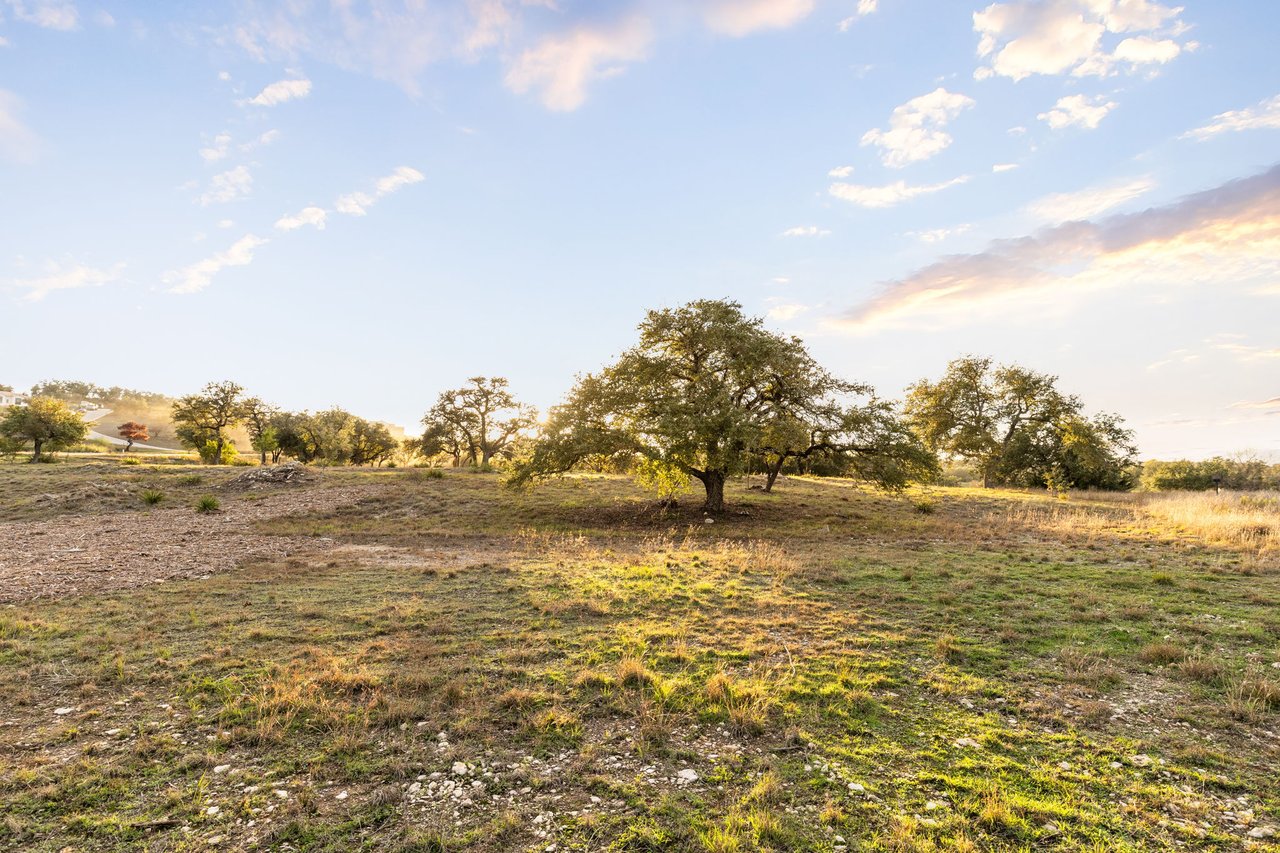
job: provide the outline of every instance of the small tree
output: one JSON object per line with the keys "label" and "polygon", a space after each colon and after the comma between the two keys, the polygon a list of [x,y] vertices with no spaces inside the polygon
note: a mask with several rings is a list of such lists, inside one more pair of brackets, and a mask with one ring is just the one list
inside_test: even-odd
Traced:
{"label": "small tree", "polygon": [[513,440],[536,422],[536,411],[520,402],[509,391],[507,379],[500,377],[472,377],[464,387],[443,392],[422,421],[425,431],[418,447],[425,456],[450,455],[457,466],[464,460],[471,465],[488,465],[495,456],[505,454]]}
{"label": "small tree", "polygon": [[260,465],[266,465],[268,453],[274,451],[278,446],[278,436],[272,422],[278,413],[277,409],[257,397],[249,397],[242,404],[245,425],[249,435],[252,449],[260,453]]}
{"label": "small tree", "polygon": [[369,421],[356,417],[350,429],[349,444],[350,463],[356,465],[375,464],[380,465],[394,455],[400,448],[400,444],[391,434],[389,430],[384,424]]}
{"label": "small tree", "polygon": [[150,438],[150,434],[146,425],[133,421],[129,421],[118,426],[118,435],[127,442],[124,452],[129,452],[135,442],[147,442]]}
{"label": "small tree", "polygon": [[[212,464],[222,464],[227,431],[242,422],[245,418],[243,387],[232,381],[207,384],[201,393],[184,396],[173,403],[172,418],[175,424],[175,432],[182,444],[196,450]],[[212,443],[212,451],[206,452],[206,445]]]}
{"label": "small tree", "polygon": [[33,453],[30,462],[38,462],[45,449],[56,450],[73,445],[83,440],[88,432],[88,427],[79,413],[73,411],[63,402],[50,397],[37,396],[31,399],[27,404],[8,408],[0,419],[0,433],[11,440],[33,443]]}
{"label": "small tree", "polygon": [[[771,454],[775,460],[825,453],[876,458],[912,446],[912,456],[929,458],[901,425],[893,429],[898,445],[869,440],[872,431],[861,428],[864,421],[892,421],[892,411],[870,398],[870,388],[836,379],[813,360],[800,340],[765,330],[762,319],[745,317],[738,302],[702,300],[672,310],[650,311],[640,326],[640,342],[599,373],[581,377],[565,403],[553,409],[543,432],[509,480],[514,485],[568,470],[585,461],[605,457],[639,458],[658,461],[702,482],[706,496],[704,507],[709,512],[723,511],[726,478],[741,471],[751,454]],[[866,476],[890,486],[905,468],[882,463],[863,467]]]}

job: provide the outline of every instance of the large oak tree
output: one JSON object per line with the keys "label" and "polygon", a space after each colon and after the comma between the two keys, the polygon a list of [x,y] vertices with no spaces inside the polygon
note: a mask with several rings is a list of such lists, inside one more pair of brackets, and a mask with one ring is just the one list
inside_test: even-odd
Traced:
{"label": "large oak tree", "polygon": [[867,465],[861,473],[885,485],[900,484],[904,471],[929,469],[930,458],[906,429],[896,423],[889,408],[875,400],[869,387],[838,380],[814,361],[799,339],[767,331],[761,319],[746,317],[737,302],[700,300],[675,309],[650,311],[639,327],[640,341],[604,370],[580,378],[565,403],[553,409],[542,433],[510,477],[514,486],[569,470],[585,460],[605,456],[654,460],[677,469],[703,483],[707,512],[722,512],[726,479],[742,470],[752,454],[781,460],[819,453],[867,459],[897,457],[903,465]]}

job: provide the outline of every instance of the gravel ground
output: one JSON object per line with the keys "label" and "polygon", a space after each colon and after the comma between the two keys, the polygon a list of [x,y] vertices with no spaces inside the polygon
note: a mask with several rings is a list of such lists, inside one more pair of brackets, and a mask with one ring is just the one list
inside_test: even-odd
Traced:
{"label": "gravel ground", "polygon": [[324,512],[360,501],[376,491],[371,485],[303,488],[285,486],[257,500],[225,499],[222,511],[200,515],[187,506],[91,515],[68,516],[49,521],[0,523],[0,603],[114,591],[180,578],[196,577],[229,570],[250,560],[277,558],[333,546],[308,537],[262,535],[249,530],[254,522],[290,515]]}

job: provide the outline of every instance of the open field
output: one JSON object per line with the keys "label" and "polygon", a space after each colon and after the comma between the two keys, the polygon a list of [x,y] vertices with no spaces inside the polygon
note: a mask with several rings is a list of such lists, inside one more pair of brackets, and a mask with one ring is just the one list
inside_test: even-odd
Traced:
{"label": "open field", "polygon": [[[844,482],[786,478],[771,496],[730,486],[731,512],[706,524],[692,496],[665,512],[623,478],[574,476],[525,495],[503,491],[496,476],[452,471],[330,469],[299,485],[228,488],[244,470],[90,461],[0,468],[0,628],[0,848],[18,850],[250,849],[420,851],[1088,850],[1271,849],[1280,838],[1280,506],[1272,496],[1183,497],[1071,495],[952,489],[889,497]],[[219,511],[198,515],[192,504],[212,494]]]}

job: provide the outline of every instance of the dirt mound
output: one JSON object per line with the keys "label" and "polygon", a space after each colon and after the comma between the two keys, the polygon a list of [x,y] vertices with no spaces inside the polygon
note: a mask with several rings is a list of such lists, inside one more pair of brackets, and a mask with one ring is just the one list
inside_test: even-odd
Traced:
{"label": "dirt mound", "polygon": [[121,483],[93,482],[81,487],[60,492],[37,495],[32,501],[34,505],[82,508],[90,504],[99,503],[105,500],[110,501],[131,496],[134,492],[129,485]]}
{"label": "dirt mound", "polygon": [[225,484],[222,488],[237,490],[256,489],[264,486],[294,484],[314,481],[319,479],[319,474],[297,461],[292,461],[277,466],[253,468],[237,476]]}

